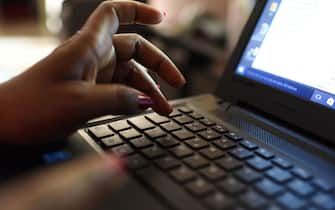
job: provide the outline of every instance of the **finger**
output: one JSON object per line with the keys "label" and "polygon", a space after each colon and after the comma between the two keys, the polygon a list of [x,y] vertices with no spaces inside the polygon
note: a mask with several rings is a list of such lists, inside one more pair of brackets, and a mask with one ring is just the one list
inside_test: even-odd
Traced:
{"label": "finger", "polygon": [[104,24],[106,20],[110,25],[111,35],[117,32],[117,28],[119,27],[119,24],[135,24],[133,23],[142,24],[156,24],[161,22],[163,18],[162,12],[158,10],[153,7],[146,4],[134,1],[105,1],[100,4],[98,8],[94,11],[87,21],[85,25],[86,27],[95,28],[99,25]]}
{"label": "finger", "polygon": [[81,30],[82,36],[92,46],[92,50],[93,54],[95,54],[100,65],[100,67],[107,65],[114,56],[112,44],[112,36],[116,33],[118,29],[120,24],[142,23],[143,24],[153,24],[161,22],[163,16],[161,12],[148,5],[141,3],[133,1],[105,1],[97,8],[89,18]]}
{"label": "finger", "polygon": [[118,59],[124,61],[128,61],[134,59],[149,69],[156,73],[164,80],[171,85],[175,87],[181,87],[186,83],[185,79],[178,69],[170,59],[160,50],[148,41],[142,37],[136,34],[119,34],[113,36],[113,41]]}
{"label": "finger", "polygon": [[81,113],[85,113],[87,115],[81,115],[87,119],[91,119],[95,117],[106,115],[136,114],[142,112],[146,109],[152,106],[152,100],[141,97],[142,93],[135,89],[119,84],[98,84],[90,88],[85,95],[83,100],[81,102]]}
{"label": "finger", "polygon": [[155,82],[147,72],[147,69],[133,60],[129,61],[118,64],[117,69],[115,75],[115,82],[122,82],[134,88],[139,90],[144,93],[152,99],[153,103],[152,108],[158,113],[162,115],[167,115],[171,113],[172,109],[168,102],[166,98],[160,90]]}
{"label": "finger", "polygon": [[[124,183],[126,177],[124,174],[124,165],[120,159],[113,157],[104,158],[98,157],[87,157],[48,170],[39,172],[30,177],[26,177],[15,183],[4,187],[0,193],[0,200],[3,209],[30,210],[56,210],[61,209],[84,210],[92,209],[105,199],[107,194],[109,197],[114,192]],[[29,188],[29,193],[26,192]]]}
{"label": "finger", "polygon": [[117,32],[120,24],[138,23],[143,24],[155,24],[161,22],[163,17],[162,13],[158,10],[148,5],[134,1],[105,1],[94,11],[80,31],[59,47],[56,52],[61,55],[66,54],[66,56],[61,56],[63,60],[65,59],[71,61],[74,57],[77,58],[87,57],[89,61],[97,64],[97,70],[105,66],[113,61],[114,55],[114,49],[112,40],[112,36]]}

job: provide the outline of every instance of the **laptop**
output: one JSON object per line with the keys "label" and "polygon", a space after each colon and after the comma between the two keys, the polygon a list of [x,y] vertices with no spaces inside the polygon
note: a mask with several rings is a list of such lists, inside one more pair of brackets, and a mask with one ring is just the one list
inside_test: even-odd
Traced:
{"label": "laptop", "polygon": [[333,26],[335,2],[323,0],[258,0],[215,93],[171,101],[175,111],[168,117],[164,117],[150,111],[136,116],[107,116],[90,122],[70,138],[71,148],[76,151],[115,152],[128,158],[130,185],[111,197],[107,209],[198,210],[225,210],[259,209],[266,210],[293,209],[335,209],[335,124],[331,122],[335,119],[335,47]]}

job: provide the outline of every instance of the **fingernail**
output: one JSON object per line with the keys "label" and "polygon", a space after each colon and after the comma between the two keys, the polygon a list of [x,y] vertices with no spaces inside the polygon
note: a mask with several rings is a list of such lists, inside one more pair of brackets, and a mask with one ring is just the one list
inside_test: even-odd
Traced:
{"label": "fingernail", "polygon": [[108,166],[110,169],[115,170],[122,173],[126,172],[128,168],[126,159],[120,155],[113,153],[106,154],[106,155]]}
{"label": "fingernail", "polygon": [[180,79],[179,87],[183,87],[187,82],[184,76],[183,75]]}
{"label": "fingernail", "polygon": [[111,190],[116,188],[115,187],[121,184],[125,181],[125,175],[127,171],[127,167],[123,159],[115,155],[105,154],[102,160],[100,158],[98,162],[99,166],[94,168],[94,171],[90,171],[86,179],[85,186],[90,185],[95,188],[99,187],[103,187],[108,190],[111,189]]}
{"label": "fingernail", "polygon": [[139,92],[139,96],[148,97],[146,94],[141,92],[140,94]]}
{"label": "fingernail", "polygon": [[152,106],[153,104],[153,103],[152,99],[146,96],[143,96],[139,95],[137,99],[137,102],[140,109],[145,110]]}

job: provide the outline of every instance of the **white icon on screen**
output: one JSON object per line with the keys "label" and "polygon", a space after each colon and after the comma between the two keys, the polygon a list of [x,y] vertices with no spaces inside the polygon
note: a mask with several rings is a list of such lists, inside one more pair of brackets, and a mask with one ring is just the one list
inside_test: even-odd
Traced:
{"label": "white icon on screen", "polygon": [[265,37],[268,32],[270,28],[270,25],[267,23],[263,23],[260,28],[258,32],[254,35],[253,34],[252,40],[256,41],[261,42],[265,39]]}
{"label": "white icon on screen", "polygon": [[269,24],[265,23],[263,23],[259,32],[259,34],[264,36],[265,35],[268,33],[270,26]]}
{"label": "white icon on screen", "polygon": [[329,98],[327,101],[327,103],[329,106],[333,106],[335,102],[335,100],[333,98]]}
{"label": "white icon on screen", "polygon": [[315,97],[317,100],[321,100],[322,98],[323,97],[319,94],[315,95]]}
{"label": "white icon on screen", "polygon": [[247,60],[253,61],[256,57],[259,51],[259,47],[254,47],[256,48],[252,48],[248,51],[246,56]]}
{"label": "white icon on screen", "polygon": [[239,74],[244,74],[245,72],[245,67],[241,66],[240,67],[239,66],[237,70]]}

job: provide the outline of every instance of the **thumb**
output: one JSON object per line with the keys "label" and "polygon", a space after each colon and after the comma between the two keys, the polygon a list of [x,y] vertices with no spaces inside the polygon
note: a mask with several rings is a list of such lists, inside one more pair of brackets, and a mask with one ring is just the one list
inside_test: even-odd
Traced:
{"label": "thumb", "polygon": [[124,168],[123,162],[118,157],[90,157],[71,162],[45,171],[39,172],[28,178],[27,177],[2,188],[0,195],[0,202],[5,209],[12,210],[54,210],[63,209],[80,210],[91,209],[100,204],[104,197],[111,196],[111,192],[115,191],[125,181]]}
{"label": "thumb", "polygon": [[134,114],[139,113],[147,109],[153,105],[153,101],[148,97],[144,96],[141,92],[137,90],[123,85],[115,84],[101,84],[92,86],[85,96],[84,103],[82,107],[84,110],[80,113],[85,113],[90,116],[85,116],[89,119],[100,116],[105,115],[113,115],[130,114]]}

